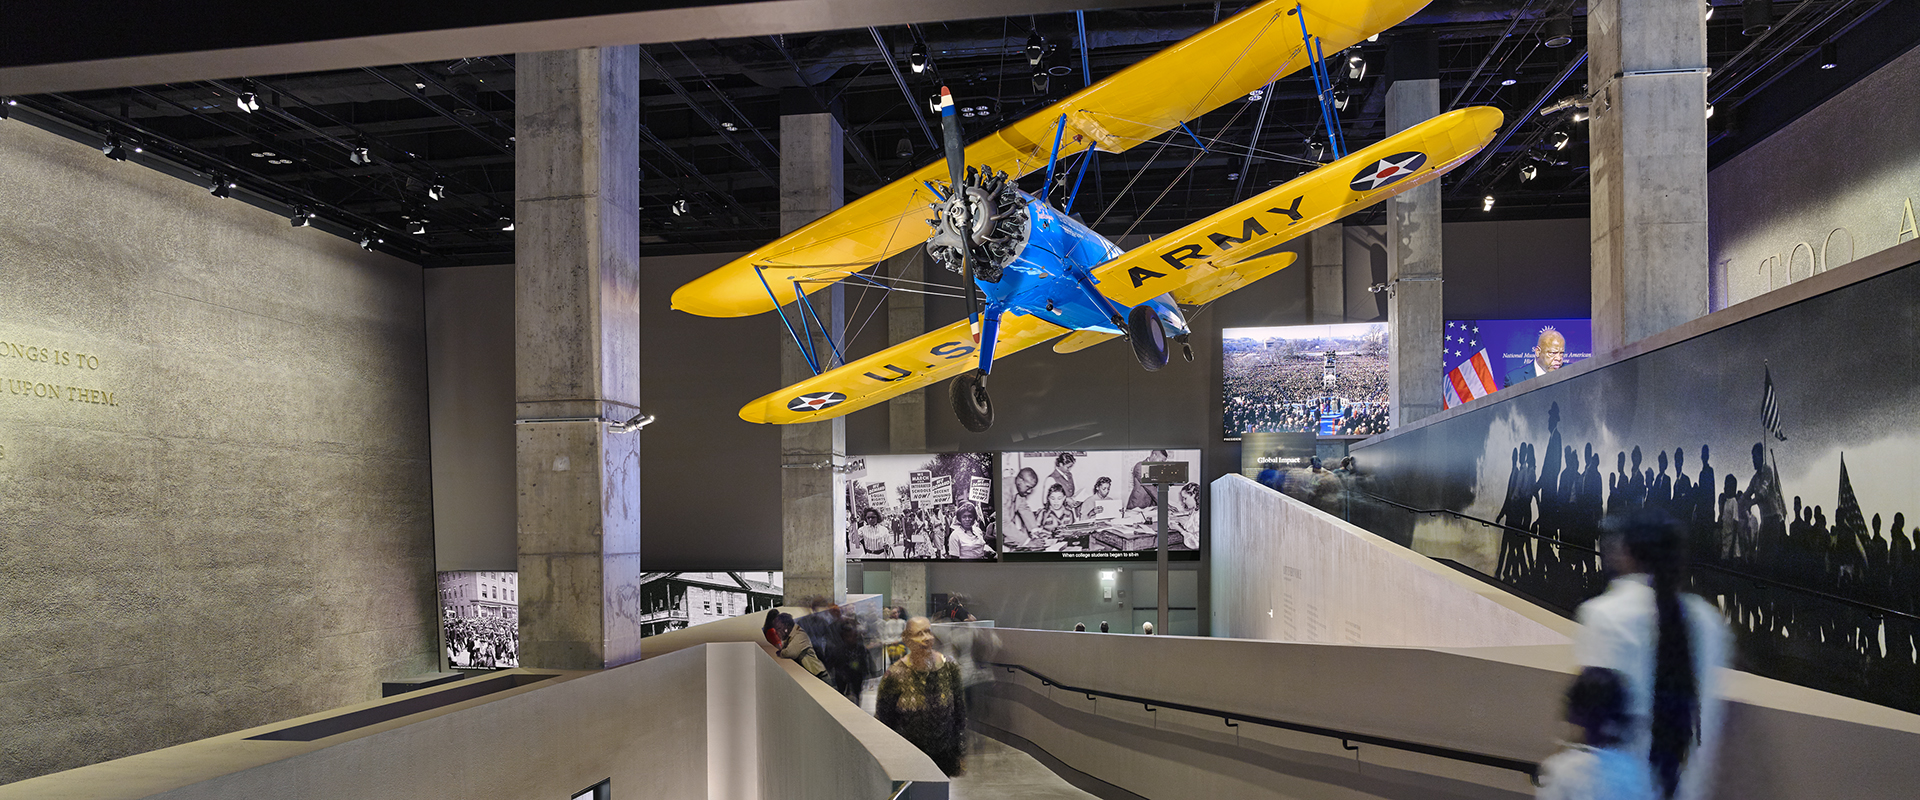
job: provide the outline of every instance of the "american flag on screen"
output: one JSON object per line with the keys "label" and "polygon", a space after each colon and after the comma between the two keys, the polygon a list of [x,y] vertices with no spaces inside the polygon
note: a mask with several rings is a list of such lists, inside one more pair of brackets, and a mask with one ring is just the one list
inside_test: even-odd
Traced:
{"label": "american flag on screen", "polygon": [[1489,394],[1500,388],[1494,376],[1489,357],[1480,341],[1478,323],[1470,321],[1447,321],[1443,348],[1443,365],[1447,370],[1444,385],[1443,408],[1450,408]]}

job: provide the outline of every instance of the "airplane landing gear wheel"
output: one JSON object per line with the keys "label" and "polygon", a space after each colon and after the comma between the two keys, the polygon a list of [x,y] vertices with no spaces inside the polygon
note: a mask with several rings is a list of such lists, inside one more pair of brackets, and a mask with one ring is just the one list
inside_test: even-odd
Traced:
{"label": "airplane landing gear wheel", "polygon": [[984,375],[977,368],[955,377],[950,385],[950,394],[954,411],[961,424],[971,432],[985,432],[993,422],[993,408],[983,381]]}
{"label": "airplane landing gear wheel", "polygon": [[1168,363],[1170,354],[1164,327],[1157,313],[1146,304],[1133,308],[1128,314],[1126,330],[1138,361],[1146,371],[1157,371]]}

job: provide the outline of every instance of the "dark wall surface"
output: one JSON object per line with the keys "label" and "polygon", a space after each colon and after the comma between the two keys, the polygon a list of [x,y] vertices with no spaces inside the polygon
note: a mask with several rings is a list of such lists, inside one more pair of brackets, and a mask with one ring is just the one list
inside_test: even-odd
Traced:
{"label": "dark wall surface", "polygon": [[[1920,512],[1920,347],[1913,334],[1920,310],[1920,265],[1879,274],[1859,269],[1822,278],[1859,281],[1750,318],[1737,308],[1721,313],[1730,324],[1701,320],[1707,332],[1618,362],[1571,368],[1567,377],[1510,394],[1504,391],[1427,425],[1402,430],[1353,449],[1376,495],[1419,509],[1443,508],[1540,534],[1550,543],[1447,515],[1412,514],[1380,504],[1357,503],[1356,522],[1428,555],[1450,558],[1567,610],[1605,587],[1592,554],[1601,515],[1637,506],[1663,508],[1688,525],[1695,590],[1716,601],[1731,617],[1741,666],[1758,673],[1901,708],[1920,711],[1920,668],[1914,664],[1916,626],[1908,616],[1920,611],[1920,569],[1912,530]],[[1766,407],[1770,394],[1778,417],[1769,425]],[[1842,597],[1832,602],[1795,587]]]}

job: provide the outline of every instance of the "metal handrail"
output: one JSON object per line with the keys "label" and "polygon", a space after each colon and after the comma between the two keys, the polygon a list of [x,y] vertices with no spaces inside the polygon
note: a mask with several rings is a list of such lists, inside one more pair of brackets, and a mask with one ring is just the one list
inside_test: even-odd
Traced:
{"label": "metal handrail", "polygon": [[1097,696],[1141,704],[1151,712],[1163,708],[1222,718],[1227,727],[1238,727],[1238,722],[1248,722],[1268,727],[1339,739],[1346,750],[1357,750],[1356,742],[1521,772],[1532,778],[1537,778],[1539,765],[1535,762],[1489,755],[1429,744],[1286,721],[1179,703],[1169,702],[1063,684],[1022,665],[996,662],[989,662],[993,666],[1004,668],[1010,674],[1017,670],[1024,672],[1041,681],[1043,685],[1081,694],[1091,699]]}
{"label": "metal handrail", "polygon": [[[1689,567],[1715,572],[1760,584],[1796,592],[1866,611],[1875,619],[1894,617],[1920,622],[1920,616],[1802,586],[1760,576],[1744,571],[1707,563],[1692,563]],[[1353,492],[1412,513],[1449,515],[1557,545],[1561,547],[1597,554],[1597,549],[1568,542],[1531,531],[1483,519],[1461,512],[1446,508],[1420,509],[1359,489],[1348,489]]]}

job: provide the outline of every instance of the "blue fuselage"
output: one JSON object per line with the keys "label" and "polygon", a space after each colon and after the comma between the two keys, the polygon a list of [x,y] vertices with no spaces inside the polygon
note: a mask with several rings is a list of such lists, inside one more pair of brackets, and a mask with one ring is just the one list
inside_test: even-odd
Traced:
{"label": "blue fuselage", "polygon": [[[1124,332],[1112,321],[1115,314],[1123,315],[1130,309],[1101,298],[1089,275],[1095,267],[1125,252],[1121,248],[1078,221],[1067,216],[1034,197],[1021,192],[1030,220],[1028,240],[1004,269],[999,282],[978,282],[990,309],[1035,316],[1071,330],[1087,330],[1113,334]],[[1175,332],[1186,333],[1186,326],[1171,298],[1163,296],[1148,301]]]}

